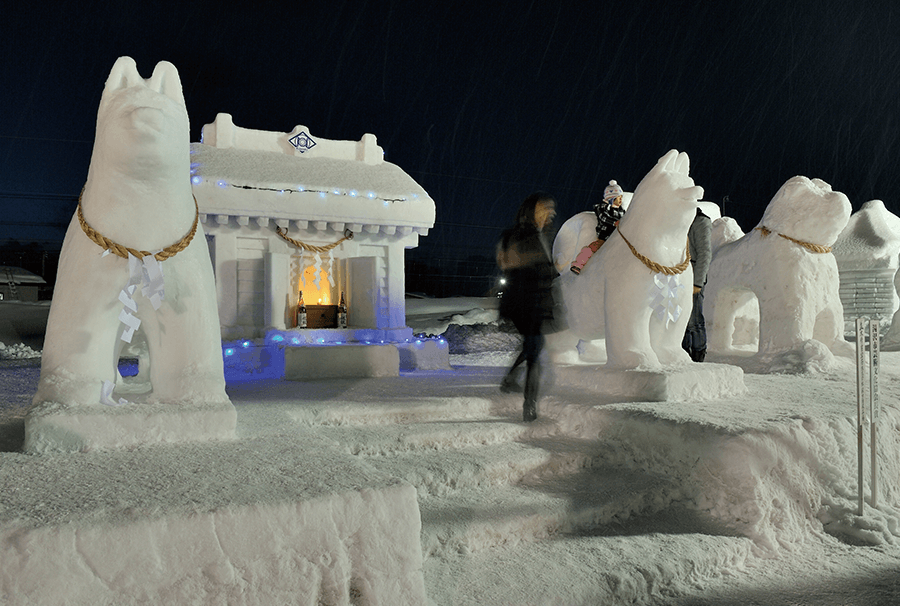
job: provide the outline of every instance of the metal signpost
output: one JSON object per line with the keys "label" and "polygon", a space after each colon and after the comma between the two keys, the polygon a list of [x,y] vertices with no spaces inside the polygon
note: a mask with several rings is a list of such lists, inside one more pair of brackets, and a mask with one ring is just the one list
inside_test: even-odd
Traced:
{"label": "metal signpost", "polygon": [[[873,507],[877,507],[877,437],[876,426],[879,414],[878,383],[880,351],[879,340],[879,323],[877,319],[869,320],[857,317],[856,324],[857,402],[858,473],[858,512],[861,517],[864,511],[864,462],[864,431],[866,418],[868,415],[869,424],[871,460],[871,501]],[[868,324],[868,356],[866,350],[866,324]],[[864,379],[868,376],[868,382]]]}

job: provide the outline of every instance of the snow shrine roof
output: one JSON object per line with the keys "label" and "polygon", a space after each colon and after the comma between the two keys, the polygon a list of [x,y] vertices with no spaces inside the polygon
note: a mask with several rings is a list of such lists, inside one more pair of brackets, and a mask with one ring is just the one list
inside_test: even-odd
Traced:
{"label": "snow shrine roof", "polygon": [[203,143],[193,143],[191,147],[191,166],[193,190],[199,205],[202,221],[213,215],[219,223],[226,223],[229,217],[236,217],[240,225],[254,219],[264,226],[270,220],[283,227],[293,222],[300,228],[324,229],[328,227],[340,231],[346,227],[354,231],[427,234],[435,220],[435,203],[421,186],[400,168],[383,160],[383,150],[376,144],[374,135],[367,134],[359,141],[334,141],[311,136],[307,127],[298,126],[290,133],[257,131],[234,126],[229,115],[220,113],[214,122],[203,127]]}
{"label": "snow shrine roof", "polygon": [[900,247],[900,218],[888,211],[881,200],[871,200],[863,204],[859,212],[852,214],[846,226],[837,239],[833,247],[834,256],[842,270],[851,269],[863,269],[897,267],[897,252]]}

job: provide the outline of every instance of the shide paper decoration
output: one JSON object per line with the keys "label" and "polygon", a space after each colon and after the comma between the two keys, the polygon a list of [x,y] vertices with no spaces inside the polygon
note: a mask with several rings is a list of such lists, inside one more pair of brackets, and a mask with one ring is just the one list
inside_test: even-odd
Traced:
{"label": "shide paper decoration", "polygon": [[666,329],[672,323],[677,322],[682,312],[682,307],[677,303],[684,287],[680,282],[678,275],[667,275],[663,273],[658,273],[654,275],[654,282],[650,292],[652,310],[658,319],[665,322]]}

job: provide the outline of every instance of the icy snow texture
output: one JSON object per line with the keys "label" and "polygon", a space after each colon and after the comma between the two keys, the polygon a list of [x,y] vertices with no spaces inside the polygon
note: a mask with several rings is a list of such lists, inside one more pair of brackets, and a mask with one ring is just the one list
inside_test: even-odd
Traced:
{"label": "icy snow texture", "polygon": [[[623,239],[622,233],[643,256],[662,266],[676,266],[685,260],[688,230],[703,190],[689,176],[689,160],[687,154],[671,150],[661,158],[636,188],[630,206],[619,225],[620,232],[612,235],[585,266],[580,276],[564,271],[559,279],[569,328],[577,338],[590,342],[606,336],[607,365],[614,368],[649,368],[689,362],[681,344],[691,307],[693,274],[690,266],[681,274],[674,276],[655,274],[633,254]],[[669,307],[660,314],[654,296],[672,294],[663,304]],[[661,277],[670,285],[659,290],[656,280]]]}
{"label": "icy snow texture", "polygon": [[[397,580],[383,595],[416,595],[416,553],[398,564],[396,554],[345,563],[358,544],[351,524],[316,516],[320,505],[386,522],[386,509],[407,515],[411,504],[409,486],[387,483],[371,468],[414,483],[430,512],[431,525],[422,527],[422,541],[433,550],[424,562],[426,598],[386,602],[462,606],[485,604],[745,603],[762,594],[779,597],[757,602],[782,604],[857,603],[835,597],[871,575],[883,579],[871,603],[891,603],[899,587],[886,581],[900,563],[896,478],[900,477],[900,414],[900,353],[883,356],[879,508],[871,507],[868,462],[864,487],[867,501],[864,518],[857,515],[855,397],[852,363],[843,360],[825,375],[745,375],[748,391],[709,401],[627,402],[603,394],[614,377],[599,385],[588,365],[550,371],[548,395],[541,400],[541,420],[529,427],[518,422],[522,396],[500,394],[495,388],[515,350],[454,356],[455,372],[415,373],[400,378],[299,383],[249,382],[229,387],[241,415],[240,438],[231,444],[187,444],[104,453],[36,457],[0,451],[0,513],[4,529],[19,528],[3,546],[0,595],[14,587],[69,596],[71,604],[188,603],[315,603],[319,589],[338,586],[345,603],[372,604],[360,580],[381,577]],[[603,525],[599,535],[579,533],[532,541],[586,521],[584,515],[571,515],[568,493],[584,475],[565,476],[586,466],[610,470],[607,483],[591,496],[591,519]],[[10,426],[25,410],[37,372],[0,368],[0,436],[10,445]],[[453,303],[488,309],[492,300],[441,299],[422,303],[437,309],[407,319],[410,327],[423,327],[435,316],[468,316]],[[506,519],[504,483],[518,480],[541,507],[528,517],[514,509],[521,523]],[[394,549],[392,542],[417,540],[418,524],[369,528],[372,549]],[[506,437],[530,453],[489,466],[479,451]],[[301,502],[284,518],[278,495],[309,495],[332,494],[314,503]],[[325,533],[311,535],[290,521],[303,512],[304,523],[325,524]],[[367,500],[354,497],[354,483],[384,486]],[[125,535],[125,524],[143,533],[135,543],[99,541]],[[111,527],[86,526],[72,541],[73,529],[110,515]],[[466,501],[453,499],[461,487],[485,487]],[[232,549],[240,535],[252,549],[248,557]],[[51,556],[19,550],[59,544]],[[832,601],[803,600],[816,587]],[[22,527],[51,523],[59,530],[21,531]],[[369,468],[356,468],[348,453],[358,454]],[[110,580],[136,590],[117,595]],[[447,528],[463,533],[441,543]],[[699,520],[716,520],[726,528],[700,525]],[[30,565],[20,569],[22,553],[31,553]],[[572,460],[561,456],[568,447],[577,450]],[[83,579],[67,593],[66,580]],[[280,528],[289,529],[287,541],[278,540]],[[530,476],[545,473],[529,490]],[[98,577],[84,567],[95,563]],[[707,364],[686,366],[700,372]]]}
{"label": "icy snow texture", "polygon": [[[12,606],[38,604],[100,605],[105,604],[329,604],[345,606],[351,603],[418,606],[425,603],[419,530],[421,525],[413,486],[375,471],[308,430],[299,436],[269,436],[232,443],[216,442],[87,454],[67,458],[7,456],[0,468],[0,484],[6,493],[0,511],[0,602]],[[15,477],[15,490],[5,483]]]}
{"label": "icy snow texture", "polygon": [[[179,242],[189,231],[196,213],[190,185],[189,135],[188,118],[176,67],[164,61],[157,65],[150,80],[142,80],[132,59],[123,56],[113,66],[100,101],[95,143],[82,203],[86,222],[104,236],[123,246],[154,252]],[[122,334],[120,292],[129,282],[129,261],[112,254],[101,257],[103,250],[83,233],[76,216],[72,219],[66,236],[45,338],[41,383],[34,399],[36,405],[75,407],[100,407],[101,385],[106,381],[115,382]],[[202,226],[198,230],[188,247],[160,264],[165,278],[165,300],[157,311],[138,287],[134,297],[142,323],[139,330],[147,340],[151,363],[150,374],[153,390],[148,400],[159,402],[229,402],[225,392],[215,285]]]}
{"label": "icy snow texture", "polygon": [[[833,355],[850,356],[853,350],[843,338],[843,310],[839,296],[839,275],[834,255],[830,253],[814,253],[780,235],[820,246],[831,246],[847,223],[852,208],[847,197],[820,180],[799,176],[786,181],[770,202],[759,224],[772,232],[768,235],[757,229],[714,250],[705,293],[704,308],[710,349],[726,353],[734,349],[735,318],[740,317],[739,309],[756,304],[759,310],[759,336],[758,359],[763,365],[770,364],[770,370],[801,372],[812,366],[825,368],[834,363]],[[716,226],[716,240],[722,240],[722,227]]]}
{"label": "icy snow texture", "polygon": [[23,344],[18,344],[6,345],[0,341],[0,360],[17,359],[25,359],[41,357],[41,352],[33,350],[33,349]]}

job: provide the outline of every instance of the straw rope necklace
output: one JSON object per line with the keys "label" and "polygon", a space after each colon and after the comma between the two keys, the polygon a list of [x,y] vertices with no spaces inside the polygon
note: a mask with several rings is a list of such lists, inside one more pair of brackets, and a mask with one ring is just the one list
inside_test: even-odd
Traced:
{"label": "straw rope necklace", "polygon": [[[796,239],[781,233],[775,233],[779,236],[796,244],[813,253],[820,254],[828,253],[832,252],[832,247],[820,245]],[[761,232],[762,236],[766,237],[774,232],[764,226],[761,226],[754,229]]]}
{"label": "straw rope necklace", "polygon": [[178,242],[163,249],[155,254],[148,251],[142,251],[121,245],[99,233],[88,224],[84,216],[82,206],[82,199],[84,188],[78,197],[77,218],[84,233],[100,247],[113,253],[120,257],[128,259],[129,254],[139,259],[152,255],[158,261],[162,261],[172,257],[187,247],[196,233],[199,221],[199,210],[196,198],[192,196],[195,204],[195,217],[190,231]]}
{"label": "straw rope necklace", "polygon": [[640,254],[624,235],[617,226],[616,230],[628,246],[634,256],[642,262],[648,268],[655,273],[661,273],[667,275],[678,275],[684,272],[690,263],[689,240],[686,244],[685,253],[685,258],[683,262],[675,266],[664,266],[659,264]]}

